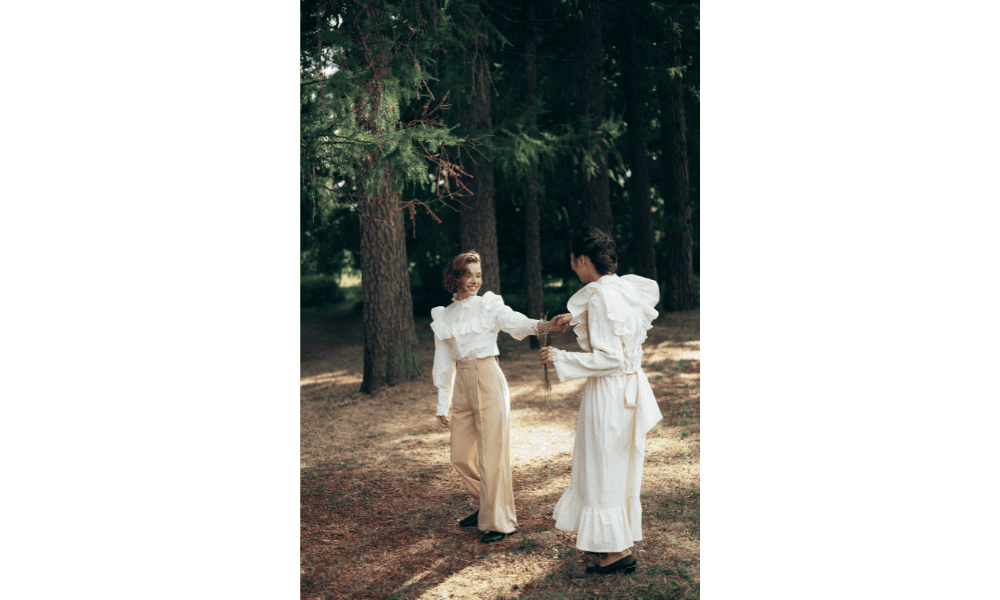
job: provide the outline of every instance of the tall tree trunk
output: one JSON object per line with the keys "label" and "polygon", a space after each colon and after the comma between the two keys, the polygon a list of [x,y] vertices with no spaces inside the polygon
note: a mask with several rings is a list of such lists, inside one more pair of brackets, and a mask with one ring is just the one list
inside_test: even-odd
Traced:
{"label": "tall tree trunk", "polygon": [[[581,46],[580,97],[583,102],[583,116],[590,121],[591,130],[595,132],[604,120],[604,107],[603,48],[602,44],[600,6],[599,0],[582,0],[581,4],[583,15],[581,38]],[[609,235],[614,236],[609,190],[607,150],[603,143],[597,142],[587,147],[587,152],[594,164],[592,168],[584,168],[582,201],[584,216],[584,225],[594,225]]]}
{"label": "tall tree trunk", "polygon": [[[664,240],[666,273],[661,276],[665,287],[660,303],[666,311],[684,310],[696,307],[698,303],[693,274],[691,225],[688,170],[682,80],[678,73],[668,80],[662,81],[659,87],[663,133],[663,154],[662,169],[664,204]],[[666,64],[673,67],[681,66],[681,40],[674,21],[670,18],[665,34],[664,46],[666,54]]]}
{"label": "tall tree trunk", "polygon": [[362,276],[364,362],[361,391],[370,394],[382,387],[396,384],[419,377],[421,370],[416,340],[409,278],[404,225],[404,213],[398,210],[399,192],[391,189],[390,172],[387,165],[379,188],[366,195],[361,220],[361,243],[360,264]]}
{"label": "tall tree trunk", "polygon": [[[393,165],[386,162],[377,165],[378,156],[362,155],[358,160],[359,172],[372,178],[360,180],[358,211],[361,222],[360,261],[362,276],[364,363],[361,392],[371,394],[381,388],[416,378],[422,373],[417,352],[412,300],[410,290],[403,214],[399,209],[399,191],[392,189],[391,176]],[[383,36],[376,31],[388,18],[378,6],[358,4],[359,10],[366,17],[356,19],[352,36],[358,47],[353,51],[355,57],[362,65],[375,73],[372,77],[386,79],[390,76],[387,55],[376,50]],[[381,134],[378,116],[394,114],[398,120],[399,109],[390,95],[383,93],[381,85],[371,85],[360,100],[356,116],[358,125],[377,137]]]}
{"label": "tall tree trunk", "polygon": [[[468,186],[473,194],[460,199],[464,206],[460,209],[459,222],[461,251],[477,250],[482,257],[482,284],[479,295],[489,291],[500,294],[500,267],[498,259],[498,240],[496,228],[496,215],[494,193],[494,173],[491,163],[481,156],[477,156],[475,165],[470,158],[465,163],[464,168],[473,176]],[[491,84],[485,34],[481,34],[471,48],[472,99],[470,105],[460,111],[459,122],[466,132],[491,127]],[[478,6],[480,0],[471,0],[471,4]],[[475,28],[475,23],[469,23],[469,27]]]}
{"label": "tall tree trunk", "polygon": [[[543,293],[541,267],[538,178],[533,168],[528,183],[528,191],[525,203],[524,220],[525,246],[525,280],[528,317],[537,319],[543,310]],[[525,27],[525,63],[523,103],[527,110],[533,108],[536,100],[537,78],[537,35],[534,22],[534,0],[524,0],[522,4],[523,13],[528,21]],[[537,115],[531,114],[532,130],[529,135],[537,138]],[[536,336],[530,336],[530,348],[541,347]]]}
{"label": "tall tree trunk", "polygon": [[636,255],[636,266],[638,274],[653,280],[657,280],[654,230],[652,217],[645,119],[643,107],[644,97],[641,86],[643,79],[636,44],[635,17],[623,11],[619,29],[622,35],[623,67],[623,84],[626,103],[626,116],[628,136],[628,155],[631,174],[629,189],[632,201],[633,225],[635,229]]}
{"label": "tall tree trunk", "polygon": [[[541,270],[540,233],[539,221],[540,215],[537,186],[537,176],[532,173],[525,209],[524,231],[525,235],[525,276],[527,309],[529,318],[537,319],[542,312],[544,307]],[[530,336],[530,348],[540,348],[539,342],[535,336]]]}

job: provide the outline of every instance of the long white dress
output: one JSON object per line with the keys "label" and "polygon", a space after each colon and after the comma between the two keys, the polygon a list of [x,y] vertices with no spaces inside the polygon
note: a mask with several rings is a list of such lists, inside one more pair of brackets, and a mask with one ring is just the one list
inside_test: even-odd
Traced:
{"label": "long white dress", "polygon": [[557,528],[577,534],[577,549],[594,552],[621,552],[642,539],[640,493],[646,434],[662,416],[647,378],[641,368],[642,344],[658,312],[653,308],[660,298],[656,281],[633,275],[606,275],[584,287],[569,300],[568,305],[578,343],[585,352],[554,351],[554,366],[560,381],[587,377],[577,425],[570,486],[556,504],[553,515]]}

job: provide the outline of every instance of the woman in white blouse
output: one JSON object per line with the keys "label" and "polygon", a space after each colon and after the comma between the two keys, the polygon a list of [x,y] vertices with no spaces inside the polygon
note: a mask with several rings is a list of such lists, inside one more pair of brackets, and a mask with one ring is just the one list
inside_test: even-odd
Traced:
{"label": "woman in white blouse", "polygon": [[640,494],[645,435],[662,416],[648,381],[641,368],[642,344],[658,313],[654,308],[660,296],[656,281],[634,275],[616,276],[617,256],[614,240],[596,228],[588,227],[576,233],[572,241],[571,266],[585,286],[568,301],[569,313],[554,318],[552,323],[573,325],[582,352],[573,352],[547,347],[540,349],[539,357],[542,364],[554,364],[559,381],[587,377],[576,433],[570,486],[557,503],[553,515],[557,528],[577,534],[576,547],[584,551],[609,553],[599,566],[587,567],[587,573],[634,572],[637,562],[629,549],[642,538]]}
{"label": "woman in white blouse", "polygon": [[432,327],[435,338],[433,381],[438,390],[437,418],[442,428],[451,428],[451,460],[472,497],[479,500],[479,510],[460,521],[461,526],[476,526],[484,532],[481,542],[493,542],[513,535],[517,524],[512,489],[509,444],[510,399],[506,380],[497,363],[497,335],[502,330],[519,340],[533,333],[538,320],[532,320],[504,305],[502,298],[489,291],[478,297],[482,276],[480,256],[474,250],[457,255],[443,273],[444,287],[455,294],[451,305],[432,309]]}

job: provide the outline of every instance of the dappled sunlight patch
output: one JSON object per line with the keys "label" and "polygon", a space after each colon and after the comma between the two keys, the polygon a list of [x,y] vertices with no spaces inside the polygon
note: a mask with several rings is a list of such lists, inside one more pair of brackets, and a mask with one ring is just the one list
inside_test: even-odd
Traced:
{"label": "dappled sunlight patch", "polygon": [[668,340],[657,344],[644,346],[644,363],[648,362],[657,362],[665,360],[673,361],[690,360],[700,360],[700,341],[683,343]]}
{"label": "dappled sunlight patch", "polygon": [[643,494],[644,498],[647,492],[652,490],[649,484],[653,482],[658,482],[668,486],[674,485],[688,487],[698,487],[700,479],[700,466],[696,464],[652,462],[647,460],[644,466]]}
{"label": "dappled sunlight patch", "polygon": [[401,444],[408,442],[418,442],[431,445],[450,444],[450,430],[440,428],[430,432],[420,432],[412,434],[412,436],[418,436],[419,440],[412,437],[407,439],[401,438],[397,439],[392,443]]}
{"label": "dappled sunlight patch", "polygon": [[547,466],[530,474],[521,473],[515,482],[515,498],[534,506],[538,506],[540,511],[550,518],[556,502],[565,490],[569,488],[571,480],[571,467],[568,463],[565,467],[554,465]]}
{"label": "dappled sunlight patch", "polygon": [[[560,383],[554,373],[550,373],[550,379],[552,386],[551,390],[546,394],[543,387],[543,382],[540,373],[537,378],[530,375],[526,377],[508,377],[508,383],[512,403],[521,400],[529,400],[537,402],[557,402],[578,393],[577,402],[582,398],[582,391],[586,383],[586,379],[576,379]],[[536,360],[530,360],[517,366],[522,369],[527,368],[540,370]]]}
{"label": "dappled sunlight patch", "polygon": [[418,597],[422,600],[436,600],[440,598],[492,598],[499,594],[515,592],[530,585],[532,581],[542,578],[550,572],[555,561],[538,556],[498,554],[479,564],[472,564],[452,574],[439,584],[434,586]]}
{"label": "dappled sunlight patch", "polygon": [[575,431],[565,426],[552,424],[544,425],[533,424],[529,427],[522,425],[516,417],[512,419],[511,434],[511,463],[529,465],[543,465],[548,463],[557,456],[572,454]]}
{"label": "dappled sunlight patch", "polygon": [[[422,572],[415,575],[403,583],[400,589],[405,589],[413,585],[435,571],[435,569],[441,565],[446,560],[443,558],[439,558],[431,564],[430,568],[427,569]],[[410,552],[411,554],[415,554],[420,551],[411,547]]]}
{"label": "dappled sunlight patch", "polygon": [[300,387],[311,385],[355,383],[359,384],[363,381],[360,373],[348,370],[340,370],[338,371],[323,373],[300,379]]}
{"label": "dappled sunlight patch", "polygon": [[543,468],[571,457],[573,449],[575,434],[573,430],[554,426],[546,427],[537,427],[533,425],[528,427],[511,427],[511,453],[512,463],[527,468]]}
{"label": "dappled sunlight patch", "polygon": [[361,283],[361,272],[358,270],[348,269],[341,274],[340,285],[341,288],[346,288],[362,284]]}
{"label": "dappled sunlight patch", "polygon": [[[553,506],[570,484],[573,444],[585,379],[556,383],[546,396],[536,354],[522,340],[500,364],[511,389],[511,466],[518,525],[517,535],[493,544],[479,544],[476,528],[458,528],[458,521],[476,508],[450,463],[450,434],[435,419],[436,391],[428,376],[368,395],[360,394],[362,348],[315,339],[312,360],[303,362],[300,409],[301,477],[301,598],[508,598],[605,597],[609,600],[633,599],[683,583],[695,589],[699,581],[700,399],[698,394],[700,363],[700,348],[686,340],[692,331],[697,338],[697,316],[680,315],[692,324],[679,334],[668,326],[654,325],[643,362],[664,417],[648,435],[642,489],[644,539],[633,548],[641,566],[634,575],[603,578],[583,574],[584,567],[601,556],[576,551],[574,535],[554,529]],[[426,374],[433,360],[433,342],[419,347]],[[361,328],[359,321],[337,321],[337,335],[345,327]],[[361,339],[355,332],[340,339]]]}

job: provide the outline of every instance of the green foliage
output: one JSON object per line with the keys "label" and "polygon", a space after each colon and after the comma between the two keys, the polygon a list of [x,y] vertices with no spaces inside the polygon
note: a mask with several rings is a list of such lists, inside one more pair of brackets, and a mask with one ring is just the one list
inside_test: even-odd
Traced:
{"label": "green foliage", "polygon": [[[575,3],[541,0],[533,2],[537,48],[535,102],[525,105],[525,43],[530,32],[518,3],[489,3],[373,0],[366,5],[383,10],[388,17],[380,22],[358,8],[362,3],[301,1],[301,150],[302,274],[334,274],[358,265],[359,225],[366,194],[384,177],[399,195],[400,217],[405,219],[411,291],[416,316],[427,318],[430,308],[450,302],[439,281],[443,264],[458,251],[458,209],[463,198],[447,195],[459,189],[456,176],[442,177],[440,160],[452,163],[471,157],[494,168],[500,282],[504,299],[518,310],[526,310],[524,266],[524,207],[534,175],[538,192],[543,280],[565,279],[566,288],[544,288],[544,306],[551,313],[561,312],[578,283],[568,264],[568,241],[581,216],[581,173],[596,167],[586,148],[600,138],[608,148],[610,187],[621,273],[635,272],[634,200],[628,184],[628,123],[624,122],[623,56],[618,39],[621,14],[635,22],[647,138],[656,250],[661,260],[679,224],[666,216],[660,176],[666,136],[661,117],[661,86],[679,76],[683,87],[688,152],[694,272],[699,273],[700,225],[700,20],[698,3],[634,2],[630,0],[602,5],[606,111],[595,133],[582,118],[579,94],[579,13]],[[485,53],[488,60],[492,127],[469,131],[457,119],[471,100],[474,83],[472,64]],[[681,34],[681,66],[667,65],[662,36],[669,23]],[[382,50],[384,63],[367,62],[359,34],[369,35],[375,54]]]}
{"label": "green foliage", "polygon": [[515,186],[526,185],[533,174],[538,176],[539,193],[544,196],[547,181],[557,174],[562,165],[560,159],[568,160],[576,170],[581,168],[592,174],[596,168],[590,148],[597,142],[603,143],[609,152],[609,161],[615,166],[614,170],[623,174],[625,170],[621,155],[614,142],[624,131],[622,118],[613,116],[600,124],[596,131],[591,131],[589,122],[567,123],[550,132],[536,132],[532,136],[532,125],[526,121],[528,114],[524,113],[511,121],[498,126],[493,133],[487,153],[498,177],[510,182]]}
{"label": "green foliage", "polygon": [[319,274],[321,275],[308,275],[300,277],[300,307],[304,308],[311,307],[318,307],[331,304],[336,304],[344,299],[344,294],[339,285],[339,277]]}
{"label": "green foliage", "polygon": [[[455,38],[451,18],[430,1],[346,3],[336,5],[336,16],[326,12],[331,6],[318,0],[305,0],[301,3],[300,136],[301,204],[304,230],[313,229],[344,211],[364,215],[365,197],[409,189],[427,192],[423,198],[400,198],[400,211],[415,202],[425,205],[448,194],[461,174],[450,170],[451,163],[445,149],[455,151],[469,140],[456,135],[439,120],[444,98],[431,95],[429,84],[439,45]],[[315,247],[304,242],[304,251]],[[438,181],[448,182],[448,187],[439,186]]]}

